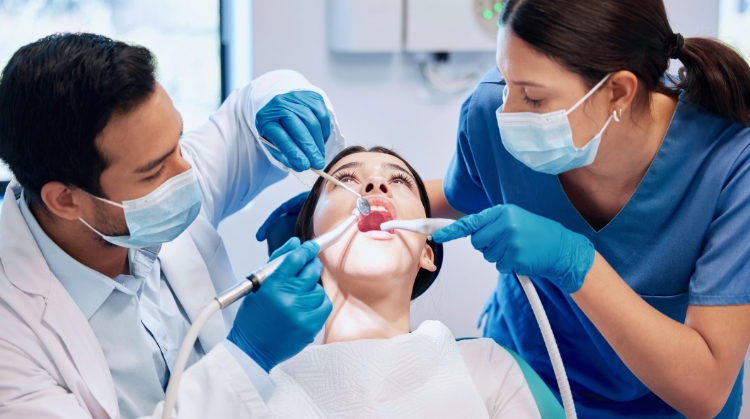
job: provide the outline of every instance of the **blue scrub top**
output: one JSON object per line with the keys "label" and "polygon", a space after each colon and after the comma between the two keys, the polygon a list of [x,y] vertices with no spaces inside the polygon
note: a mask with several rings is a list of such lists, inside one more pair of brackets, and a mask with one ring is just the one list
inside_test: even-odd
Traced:
{"label": "blue scrub top", "polygon": [[[510,155],[501,142],[494,111],[502,104],[504,82],[498,70],[492,69],[462,106],[456,151],[444,181],[446,199],[456,209],[469,215],[498,204],[514,204],[534,213],[556,221],[591,240],[597,250],[629,285],[650,305],[676,321],[684,322],[688,305],[729,305],[750,303],[750,129],[681,100],[659,151],[638,188],[621,212],[603,229],[595,232],[570,203],[557,177],[533,171]],[[532,277],[553,328],[572,387],[579,418],[646,418],[683,417],[654,394],[634,376],[573,300],[548,281]],[[496,291],[488,300],[482,316],[486,316],[484,335],[517,351],[539,374],[554,392],[557,388],[549,357],[527,300],[519,284],[512,276],[500,274]],[[737,418],[741,407],[742,375],[741,370],[729,399],[719,418]]]}

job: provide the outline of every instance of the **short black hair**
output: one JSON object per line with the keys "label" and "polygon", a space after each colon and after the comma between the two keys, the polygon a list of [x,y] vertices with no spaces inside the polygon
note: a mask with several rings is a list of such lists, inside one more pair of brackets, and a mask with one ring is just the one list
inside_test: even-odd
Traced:
{"label": "short black hair", "polygon": [[[335,164],[345,157],[353,154],[367,152],[381,153],[393,156],[402,161],[413,177],[427,218],[431,217],[430,201],[423,181],[419,175],[407,161],[393,150],[378,146],[367,149],[360,146],[350,146],[338,153],[327,166],[324,170],[327,174]],[[314,234],[313,217],[322,189],[324,179],[320,177],[313,186],[309,195],[300,211],[295,228],[295,234],[302,242],[312,239]],[[436,258],[435,262],[439,269],[434,272],[421,268],[418,272],[412,290],[411,299],[413,300],[424,293],[432,284],[437,276],[442,259],[442,251],[438,249],[438,245],[430,238],[426,243],[431,247]]]}
{"label": "short black hair", "polygon": [[155,90],[156,61],[151,52],[143,47],[113,40],[104,36],[87,33],[64,33],[51,35],[24,46],[15,52],[2,72],[0,80],[0,158],[6,162],[32,203],[41,203],[40,195],[42,187],[50,181],[57,181],[101,197],[100,176],[108,165],[107,158],[96,147],[95,140],[115,112],[127,113],[147,100]]}

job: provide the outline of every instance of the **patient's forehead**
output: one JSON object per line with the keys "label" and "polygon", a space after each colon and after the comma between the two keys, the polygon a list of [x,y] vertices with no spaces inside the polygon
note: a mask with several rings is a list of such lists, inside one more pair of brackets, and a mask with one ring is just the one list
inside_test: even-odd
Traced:
{"label": "patient's forehead", "polygon": [[[388,154],[377,152],[359,152],[346,156],[339,161],[330,169],[329,173],[333,173],[342,166],[346,165],[352,168],[352,170],[363,169],[370,170],[382,168],[384,164],[395,165],[399,167],[408,174],[413,175],[413,174],[402,160],[394,156]],[[350,163],[362,163],[362,166],[351,166]]]}

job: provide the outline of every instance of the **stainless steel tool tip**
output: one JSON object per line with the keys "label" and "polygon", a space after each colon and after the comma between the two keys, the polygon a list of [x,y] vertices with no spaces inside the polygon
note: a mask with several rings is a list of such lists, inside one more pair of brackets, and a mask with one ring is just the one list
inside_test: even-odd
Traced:
{"label": "stainless steel tool tip", "polygon": [[369,215],[371,211],[371,208],[368,200],[363,197],[361,197],[357,199],[357,208],[359,212],[363,215]]}

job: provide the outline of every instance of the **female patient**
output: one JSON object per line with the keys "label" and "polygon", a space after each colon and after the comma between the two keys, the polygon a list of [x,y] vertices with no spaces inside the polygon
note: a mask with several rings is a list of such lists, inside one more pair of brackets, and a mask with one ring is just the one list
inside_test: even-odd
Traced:
{"label": "female patient", "polygon": [[[487,338],[457,342],[446,327],[438,321],[425,321],[415,331],[410,330],[410,301],[428,288],[434,277],[435,244],[424,236],[406,231],[379,231],[380,224],[391,219],[416,219],[430,216],[429,202],[422,181],[414,170],[394,152],[381,148],[349,147],[336,156],[325,170],[368,199],[372,208],[371,214],[363,218],[336,243],[319,255],[323,265],[322,284],[334,307],[325,327],[323,344],[310,346],[270,372],[277,386],[269,405],[276,417],[419,418],[538,418],[539,413],[519,366],[509,353]],[[350,215],[355,206],[355,196],[320,178],[314,186],[298,218],[295,234],[304,241],[330,230]]]}

